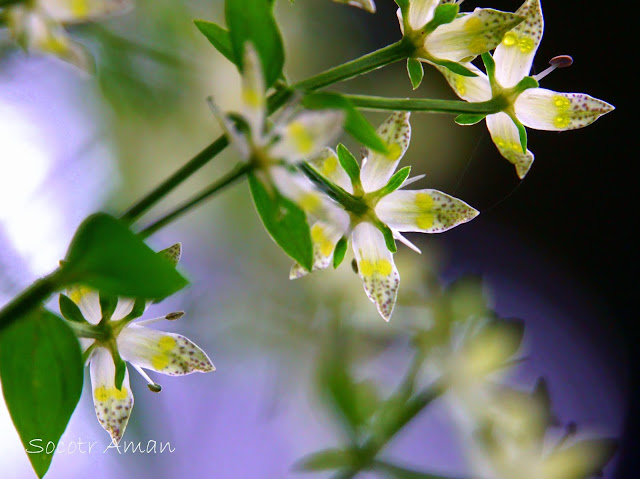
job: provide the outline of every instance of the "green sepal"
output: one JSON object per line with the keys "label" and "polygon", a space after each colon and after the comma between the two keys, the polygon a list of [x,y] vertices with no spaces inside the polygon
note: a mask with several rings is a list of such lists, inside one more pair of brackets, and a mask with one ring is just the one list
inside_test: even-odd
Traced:
{"label": "green sepal", "polygon": [[116,308],[118,301],[118,297],[113,295],[105,294],[107,293],[99,292],[99,302],[101,310],[102,317],[101,321],[109,321],[111,318]]}
{"label": "green sepal", "polygon": [[493,85],[495,81],[495,71],[496,67],[495,62],[492,56],[489,52],[484,52],[481,56],[483,62],[486,70],[486,72],[491,84]]}
{"label": "green sepal", "polygon": [[355,463],[357,459],[357,455],[352,451],[347,449],[326,449],[308,455],[296,462],[293,468],[297,471],[311,471],[315,472],[339,469],[344,469]]}
{"label": "green sepal", "polygon": [[458,14],[459,10],[459,5],[456,3],[451,3],[447,4],[441,4],[436,8],[434,12],[434,16],[430,22],[424,27],[424,31],[428,34],[434,31],[438,27],[444,24],[450,23],[455,19]]}
{"label": "green sepal", "polygon": [[410,80],[412,84],[413,90],[416,90],[420,85],[423,79],[424,75],[424,71],[422,63],[418,60],[414,58],[407,58],[407,69]]}
{"label": "green sepal", "polygon": [[242,70],[244,49],[247,42],[251,42],[261,61],[266,87],[268,88],[281,76],[284,63],[284,48],[282,38],[273,13],[273,2],[269,0],[226,0],[225,5],[225,15],[236,65]]}
{"label": "green sepal", "polygon": [[333,257],[333,268],[336,269],[343,261],[346,254],[348,241],[343,235],[337,243],[334,250]]}
{"label": "green sepal", "polygon": [[386,246],[388,250],[392,253],[397,253],[397,247],[395,239],[391,230],[387,225],[381,222],[377,222],[376,226],[382,233],[384,237]]}
{"label": "green sepal", "polygon": [[530,76],[526,76],[519,82],[513,87],[513,91],[518,94],[523,92],[528,89],[534,88],[538,88],[539,84],[537,80]]}
{"label": "green sepal", "polygon": [[483,120],[488,115],[482,114],[459,114],[454,120],[457,124],[465,126],[472,125],[476,124]]}
{"label": "green sepal", "polygon": [[344,125],[344,129],[356,139],[361,144],[369,148],[384,154],[388,153],[386,144],[378,135],[375,129],[362,114],[354,106],[351,101],[345,98],[340,94],[332,92],[320,92],[307,94],[302,101],[303,106],[309,109],[339,109],[344,111],[346,115]]}
{"label": "green sepal", "polygon": [[203,20],[194,20],[194,23],[199,30],[220,53],[231,62],[237,65],[229,32],[223,28],[214,23]]}
{"label": "green sepal", "polygon": [[113,357],[115,368],[115,387],[119,390],[121,390],[125,375],[126,375],[126,365],[125,361],[121,358],[117,352],[116,352]]}
{"label": "green sepal", "polygon": [[381,196],[385,196],[400,188],[409,175],[411,170],[411,166],[406,166],[396,172],[390,179],[388,183],[384,187],[379,190]]}
{"label": "green sepal", "polygon": [[352,153],[340,142],[336,150],[340,164],[350,178],[356,196],[359,189],[362,193],[362,187],[360,177],[360,166]]}
{"label": "green sepal", "polygon": [[248,181],[256,209],[267,231],[276,244],[288,255],[308,271],[312,271],[313,261],[313,248],[310,231],[306,216],[303,210],[293,202],[280,194],[273,186],[269,184],[270,192],[254,173],[248,173]]}
{"label": "green sepal", "polygon": [[526,154],[527,150],[527,134],[526,129],[522,123],[513,116],[511,118],[518,130],[519,136],[519,140],[522,147],[522,151],[525,155]]}
{"label": "green sepal", "polygon": [[321,190],[334,200],[342,205],[345,209],[358,215],[364,214],[368,208],[361,200],[355,197],[341,187],[325,177],[309,164],[305,163],[300,166],[301,171]]}
{"label": "green sepal", "polygon": [[69,297],[62,293],[60,293],[59,298],[59,307],[62,315],[66,320],[71,321],[85,323],[89,322],[85,319],[76,303],[72,301]]}
{"label": "green sepal", "polygon": [[440,66],[442,66],[450,70],[454,73],[467,77],[475,77],[478,75],[459,63],[451,61],[439,59],[430,59],[431,62]]}

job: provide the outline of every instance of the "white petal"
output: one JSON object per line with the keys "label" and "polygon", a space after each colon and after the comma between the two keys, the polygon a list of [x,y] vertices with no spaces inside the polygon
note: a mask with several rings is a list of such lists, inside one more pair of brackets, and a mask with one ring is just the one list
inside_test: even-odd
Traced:
{"label": "white petal", "polygon": [[261,64],[257,53],[252,43],[246,42],[244,46],[243,71],[242,78],[242,114],[249,124],[253,138],[261,138],[263,133],[264,124],[266,116],[266,99],[265,86]]}
{"label": "white petal", "polygon": [[409,121],[410,112],[393,112],[377,130],[378,135],[387,145],[389,153],[386,155],[378,152],[372,151],[367,152],[367,158],[364,159],[361,169],[361,180],[365,192],[370,192],[375,191],[385,186],[393,174],[398,164],[404,155],[409,145],[411,132],[411,127]]}
{"label": "white petal", "polygon": [[457,74],[453,72],[449,69],[441,66],[435,66],[443,75],[456,94],[463,100],[471,102],[481,102],[490,100],[492,97],[491,87],[486,74],[470,63],[465,63],[463,66],[476,74],[476,77],[469,77]]}
{"label": "white petal", "polygon": [[131,1],[127,0],[44,0],[37,3],[52,18],[67,24],[85,22],[92,20],[101,19],[112,14],[119,13],[123,13],[131,9],[133,5]]}
{"label": "white petal", "polygon": [[124,318],[130,314],[133,309],[135,303],[135,299],[125,298],[119,298],[115,309],[112,315],[111,320],[116,321]]}
{"label": "white petal", "polygon": [[126,371],[123,383],[119,391],[115,386],[115,368],[112,356],[106,348],[98,348],[92,353],[90,368],[90,374],[92,386],[94,405],[98,420],[104,429],[110,434],[113,441],[117,444],[124,434],[134,402],[133,396],[130,388],[128,371]]}
{"label": "white petal", "polygon": [[195,372],[208,372],[216,370],[205,352],[184,336],[161,332],[147,327],[131,324],[123,329],[117,339],[118,348],[122,358],[140,367],[173,376],[189,374]]}
{"label": "white petal", "polygon": [[290,122],[277,128],[276,133],[278,139],[269,151],[271,158],[284,160],[289,163],[296,163],[309,158],[321,151],[326,146],[334,142],[341,133],[344,119],[344,112],[335,110],[327,110],[323,111],[306,111],[298,115]]}
{"label": "white petal", "polygon": [[502,86],[508,88],[512,87],[525,77],[529,75],[534,57],[542,38],[544,25],[542,12],[539,0],[527,0],[515,13],[526,18],[524,21],[505,34],[499,46],[495,49],[494,58],[496,65],[496,78]]}
{"label": "white petal", "polygon": [[387,248],[382,234],[376,227],[369,223],[364,222],[357,225],[353,232],[353,248],[358,267],[358,272],[363,281],[365,291],[370,300],[376,304],[378,311],[385,321],[389,321],[395,305],[400,278],[391,254]]}
{"label": "white petal", "polygon": [[269,171],[273,183],[281,194],[295,203],[306,213],[317,219],[329,219],[328,209],[335,208],[339,208],[332,200],[316,188],[312,182],[298,171],[290,171],[283,167],[272,167]]}
{"label": "white petal", "polygon": [[478,211],[473,208],[463,201],[439,191],[430,189],[409,191],[397,190],[381,199],[375,209],[379,218],[391,228],[403,232],[413,232],[438,233],[446,231],[458,225],[469,221],[478,215]]}
{"label": "white petal", "polygon": [[410,0],[409,5],[409,24],[415,31],[423,27],[433,19],[435,10],[439,3],[439,0]]}
{"label": "white petal", "polygon": [[307,162],[312,166],[323,176],[344,189],[348,192],[352,194],[352,184],[347,174],[340,164],[337,155],[333,149],[327,147],[323,149],[315,156]]}
{"label": "white petal", "polygon": [[434,32],[427,36],[424,48],[432,57],[456,62],[469,61],[475,57],[496,47],[501,41],[506,32],[510,30],[517,22],[518,18],[513,14],[491,9],[476,9],[473,13],[461,16],[450,23],[439,26]]}
{"label": "white petal", "polygon": [[[336,227],[329,223],[318,221],[311,227],[311,236],[313,244],[313,271],[324,269],[331,265],[333,260],[333,255],[336,245],[344,233],[344,230]],[[309,272],[297,263],[292,266],[290,273],[290,279],[296,279],[304,276]]]}
{"label": "white petal", "polygon": [[534,156],[528,149],[525,155],[523,152],[519,137],[519,133],[517,128],[511,119],[506,113],[501,113],[486,116],[487,126],[491,135],[492,139],[502,156],[514,165],[519,178],[524,178],[531,166],[534,160]]}
{"label": "white petal", "polygon": [[66,294],[73,302],[77,304],[85,320],[92,324],[98,324],[102,318],[102,314],[100,305],[98,292],[84,286],[77,285],[67,289]]}
{"label": "white petal", "polygon": [[222,128],[229,141],[240,154],[244,160],[248,160],[250,155],[250,146],[244,134],[236,128],[236,125],[224,114],[210,96],[207,100],[209,106],[214,116]]}
{"label": "white petal", "polygon": [[539,130],[560,131],[578,129],[589,125],[595,121],[601,116],[613,110],[614,106],[585,94],[573,93],[558,93],[550,90],[539,88],[527,89],[520,95],[514,104],[517,117],[525,126]]}
{"label": "white petal", "polygon": [[371,0],[333,0],[333,2],[346,4],[360,8],[371,13],[376,13],[376,8],[375,3]]}

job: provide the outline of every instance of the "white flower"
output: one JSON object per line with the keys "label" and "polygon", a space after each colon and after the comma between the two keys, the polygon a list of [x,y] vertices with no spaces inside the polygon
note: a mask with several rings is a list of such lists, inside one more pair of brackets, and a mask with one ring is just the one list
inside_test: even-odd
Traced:
{"label": "white flower", "polygon": [[459,3],[451,0],[409,0],[407,19],[403,18],[401,9],[396,10],[402,32],[405,37],[409,36],[417,48],[414,57],[422,61],[451,68],[456,68],[450,63],[468,62],[477,56],[490,50],[500,43],[505,33],[521,21],[521,17],[511,13],[490,9],[483,9],[477,8],[471,13],[456,16],[453,20],[447,23],[429,23],[434,21],[438,22],[442,20],[435,18],[436,8],[444,4]]}
{"label": "white flower", "polygon": [[[90,372],[95,410],[99,422],[110,435],[114,443],[118,443],[123,435],[130,416],[134,401],[130,386],[128,370],[125,365],[124,376],[120,389],[116,384],[116,362],[120,362],[118,357],[132,365],[147,381],[151,390],[157,392],[162,389],[148,377],[143,368],[171,376],[189,374],[195,372],[208,372],[216,370],[205,352],[187,338],[177,334],[160,332],[146,326],[164,319],[178,319],[183,313],[172,313],[163,317],[134,322],[130,322],[142,314],[147,305],[133,299],[119,298],[110,316],[104,316],[100,293],[85,287],[76,286],[67,290],[67,295],[77,305],[86,322],[105,334],[99,339],[79,338],[90,365]],[[180,243],[164,251],[177,262],[181,252]]]}
{"label": "white flower", "polygon": [[[363,281],[366,294],[375,305],[385,321],[390,319],[395,304],[399,282],[399,275],[382,230],[387,229],[397,239],[419,252],[417,248],[402,236],[401,232],[440,233],[472,219],[479,213],[462,201],[439,191],[428,189],[408,191],[396,188],[407,186],[418,178],[406,180],[392,188],[387,185],[408,147],[410,139],[409,112],[398,112],[391,115],[378,129],[378,135],[387,143],[388,155],[371,151],[363,161],[356,189],[341,165],[335,152],[327,148],[309,163],[318,174],[344,190],[351,198],[352,206],[337,205],[312,187],[311,183],[301,179],[297,181],[281,181],[277,183],[282,192],[294,200],[306,211],[320,220],[312,224],[311,233],[314,249],[314,270],[325,268],[332,262],[336,245],[343,236],[351,236],[359,274]],[[306,270],[298,264],[293,266],[290,277],[297,278],[306,274]]]}
{"label": "white flower", "polygon": [[520,93],[512,89],[530,73],[534,57],[543,36],[543,17],[539,0],[527,0],[516,13],[526,17],[524,21],[506,34],[494,53],[495,69],[495,80],[493,84],[485,74],[471,64],[464,65],[479,76],[473,77],[465,77],[454,73],[447,69],[439,68],[458,96],[470,102],[483,102],[501,95],[506,98],[510,96],[516,96],[508,100],[509,106],[503,111],[486,117],[487,125],[493,141],[503,157],[515,165],[518,176],[523,179],[531,167],[534,157],[533,153],[523,149],[515,119],[527,127],[540,130],[555,131],[562,131],[582,128],[594,122],[601,116],[613,110],[613,106],[601,100],[579,93],[560,93],[542,88],[529,88]]}
{"label": "white flower", "polygon": [[334,2],[339,3],[346,4],[363,9],[370,13],[376,13],[376,8],[375,4],[373,0],[333,0]]}
{"label": "white flower", "polygon": [[131,5],[128,0],[37,0],[30,2],[23,2],[7,9],[7,23],[12,37],[27,51],[37,51],[55,56],[74,65],[79,68],[86,71],[91,70],[90,56],[82,45],[72,40],[63,27],[67,25],[92,21],[113,13],[126,11]]}
{"label": "white flower", "polygon": [[274,167],[284,164],[294,164],[314,155],[325,145],[335,140],[341,132],[344,116],[343,112],[334,110],[314,111],[306,111],[293,115],[288,111],[272,126],[267,124],[267,106],[266,89],[259,58],[252,44],[246,43],[244,51],[242,81],[241,110],[234,120],[231,115],[224,115],[210,98],[209,102],[212,110],[225,131],[229,139],[246,161],[251,162],[260,170],[270,170]]}

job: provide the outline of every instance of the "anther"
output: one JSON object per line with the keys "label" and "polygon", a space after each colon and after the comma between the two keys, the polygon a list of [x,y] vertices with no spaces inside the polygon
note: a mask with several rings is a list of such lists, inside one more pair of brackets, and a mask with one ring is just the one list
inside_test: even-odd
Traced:
{"label": "anther", "polygon": [[147,386],[149,390],[155,393],[157,393],[161,392],[162,388],[159,384],[155,383],[150,383],[152,384],[148,384]]}
{"label": "anther", "polygon": [[553,71],[558,68],[565,68],[571,66],[573,63],[573,58],[568,55],[560,55],[552,58],[549,62],[549,67],[540,73],[532,77],[537,81],[539,81],[545,77]]}
{"label": "anther", "polygon": [[166,319],[170,321],[178,320],[179,319],[185,315],[185,312],[183,311],[176,311],[178,312],[173,312],[166,315],[165,318]]}

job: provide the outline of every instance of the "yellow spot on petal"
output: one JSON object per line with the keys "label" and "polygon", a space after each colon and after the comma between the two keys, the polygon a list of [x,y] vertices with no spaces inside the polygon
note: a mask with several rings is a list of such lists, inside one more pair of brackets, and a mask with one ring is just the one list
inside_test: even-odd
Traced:
{"label": "yellow spot on petal", "polygon": [[89,13],[89,8],[87,0],[72,0],[71,5],[71,9],[73,16],[78,17],[86,17]]}
{"label": "yellow spot on petal", "polygon": [[74,287],[69,293],[69,297],[73,302],[77,304],[81,301],[84,296],[92,292],[92,290],[91,289],[84,286],[77,286],[79,287]]}
{"label": "yellow spot on petal", "polygon": [[165,352],[166,353],[161,353],[153,356],[151,360],[152,365],[154,369],[159,370],[161,370],[165,368],[169,363],[169,358],[167,353]]}
{"label": "yellow spot on petal", "polygon": [[566,110],[570,108],[571,103],[569,99],[561,95],[555,95],[553,98],[553,102],[555,107],[559,110]]}
{"label": "yellow spot on petal", "polygon": [[432,227],[434,222],[434,218],[433,214],[429,213],[423,213],[416,218],[416,224],[418,228],[425,230],[427,230]]}
{"label": "yellow spot on petal", "polygon": [[476,30],[482,27],[483,23],[479,18],[475,17],[471,17],[465,22],[464,26],[465,30],[470,31]]}
{"label": "yellow spot on petal", "polygon": [[297,150],[303,155],[308,154],[313,150],[314,144],[313,138],[307,128],[300,122],[295,121],[288,124],[287,130]]}
{"label": "yellow spot on petal", "polygon": [[334,249],[334,245],[332,243],[326,235],[321,225],[316,224],[312,227],[311,231],[311,235],[313,242],[317,247],[321,254],[325,257],[330,256]]}
{"label": "yellow spot on petal", "polygon": [[528,37],[521,37],[518,41],[518,46],[522,53],[530,53],[535,47],[535,45],[534,40]]}
{"label": "yellow spot on petal", "polygon": [[461,95],[465,95],[466,91],[466,85],[463,77],[458,75],[455,79],[455,88],[458,92]]}
{"label": "yellow spot on petal", "polygon": [[329,176],[335,171],[337,167],[338,161],[335,157],[331,155],[326,158],[323,163],[322,168],[322,172],[324,176]]}
{"label": "yellow spot on petal", "polygon": [[361,260],[358,266],[359,268],[360,273],[364,276],[372,276],[374,271],[374,265],[371,261],[365,260]]}
{"label": "yellow spot on petal", "polygon": [[315,211],[320,205],[320,200],[317,194],[311,193],[306,193],[302,195],[299,201],[299,204],[302,209],[310,213]]}
{"label": "yellow spot on petal", "polygon": [[387,159],[393,162],[397,160],[401,156],[402,152],[400,145],[396,143],[392,143],[387,145],[388,150],[388,154],[386,156]]}
{"label": "yellow spot on petal", "polygon": [[123,400],[127,398],[128,392],[126,388],[122,386],[122,389],[118,390],[115,386],[112,390],[112,396],[117,400]]}
{"label": "yellow spot on petal", "polygon": [[94,390],[94,396],[96,400],[103,402],[107,400],[110,396],[110,393],[108,389],[103,386],[100,386]]}
{"label": "yellow spot on petal", "polygon": [[558,128],[564,128],[568,126],[571,120],[569,116],[567,115],[560,115],[554,118],[554,125]]}
{"label": "yellow spot on petal", "polygon": [[415,203],[417,207],[421,210],[429,210],[433,208],[434,203],[433,199],[429,194],[425,193],[417,193],[415,199]]}
{"label": "yellow spot on petal", "polygon": [[474,54],[481,54],[488,51],[489,49],[486,42],[484,38],[480,37],[475,37],[469,42],[468,47],[470,51]]}
{"label": "yellow spot on petal", "polygon": [[381,260],[377,261],[376,267],[377,271],[380,275],[387,276],[392,273],[392,267],[391,263],[387,260],[382,259],[384,260]]}
{"label": "yellow spot on petal", "polygon": [[114,387],[108,388],[104,386],[101,386],[95,389],[94,394],[95,399],[101,402],[104,402],[111,398],[118,400],[122,400],[126,399],[128,395],[128,390],[124,387],[119,390]]}
{"label": "yellow spot on petal", "polygon": [[509,47],[515,45],[518,39],[517,35],[516,34],[512,32],[507,32],[503,38],[502,42],[505,46]]}
{"label": "yellow spot on petal", "polygon": [[374,262],[367,260],[361,260],[358,265],[360,273],[364,276],[370,277],[376,274],[384,276],[387,276],[391,274],[393,268],[390,262],[386,259],[382,259]]}
{"label": "yellow spot on petal", "polygon": [[245,88],[242,93],[243,102],[252,108],[257,109],[262,108],[264,104],[263,97],[258,91],[251,89]]}
{"label": "yellow spot on petal", "polygon": [[173,349],[176,345],[176,341],[173,337],[169,336],[163,336],[158,342],[158,347],[163,351],[169,351]]}

